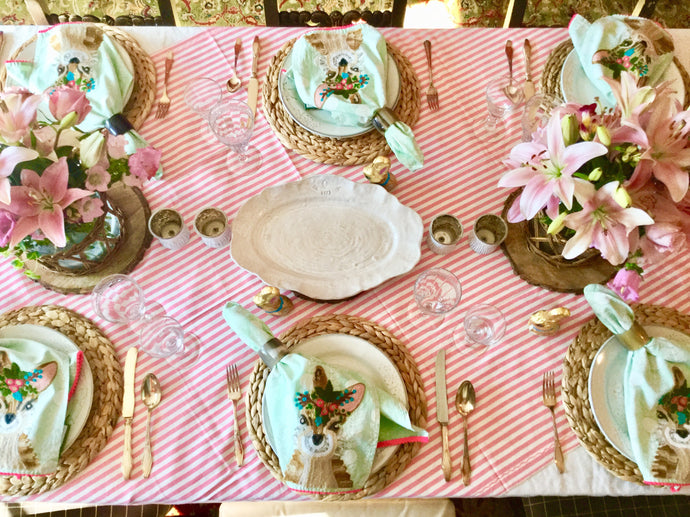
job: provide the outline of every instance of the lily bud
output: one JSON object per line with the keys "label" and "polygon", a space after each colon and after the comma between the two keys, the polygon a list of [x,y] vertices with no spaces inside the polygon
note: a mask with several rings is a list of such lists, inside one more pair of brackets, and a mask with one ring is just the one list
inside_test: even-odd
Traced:
{"label": "lily bud", "polygon": [[607,128],[603,126],[597,126],[596,130],[596,134],[600,142],[605,146],[610,146],[611,142],[611,137],[609,132]]}
{"label": "lily bud", "polygon": [[556,218],[552,220],[547,229],[547,234],[556,234],[560,232],[564,227],[564,221],[568,213],[566,212],[561,212]]}
{"label": "lily bud", "polygon": [[71,112],[64,116],[61,120],[59,126],[60,129],[63,129],[68,128],[74,125],[77,120],[77,115],[76,111],[71,111]]}
{"label": "lily bud", "polygon": [[626,208],[630,207],[632,204],[632,200],[627,190],[623,187],[618,187],[614,194],[614,199],[621,207]]}
{"label": "lily bud", "polygon": [[105,136],[99,131],[97,131],[92,133],[80,141],[80,159],[85,168],[90,168],[96,165],[102,158],[105,148]]}
{"label": "lily bud", "polygon": [[561,128],[565,146],[571,145],[577,142],[579,137],[579,129],[577,120],[573,114],[569,114],[561,119]]}
{"label": "lily bud", "polygon": [[592,170],[588,176],[588,180],[594,182],[598,181],[601,177],[604,171],[600,168],[602,167],[598,167],[593,170]]}

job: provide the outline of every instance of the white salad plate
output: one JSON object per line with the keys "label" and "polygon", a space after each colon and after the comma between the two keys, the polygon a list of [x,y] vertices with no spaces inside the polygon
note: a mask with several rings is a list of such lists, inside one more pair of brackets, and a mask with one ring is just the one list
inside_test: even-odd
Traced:
{"label": "white salad plate", "polygon": [[301,180],[267,188],[247,201],[239,210],[232,224],[231,256],[239,266],[259,276],[266,284],[293,291],[317,300],[341,300],[377,286],[389,279],[410,271],[420,259],[423,228],[421,217],[380,186],[368,183],[358,183],[334,175],[318,175]]}
{"label": "white salad plate", "polygon": [[[614,336],[606,341],[596,354],[591,365],[588,383],[589,399],[595,421],[606,438],[621,454],[634,461],[631,442],[628,434],[624,402],[623,381],[629,350]],[[643,327],[651,337],[664,337],[677,343],[682,343],[686,346],[690,346],[690,336],[670,328],[652,325]]]}
{"label": "white salad plate", "polygon": [[[84,355],[82,365],[76,389],[67,406],[65,425],[67,429],[63,439],[62,452],[72,445],[81,432],[88,418],[93,398],[93,373]],[[33,340],[66,354],[73,354],[79,349],[74,342],[65,335],[53,329],[39,325],[27,324],[18,325],[5,327],[0,329],[0,338],[9,338]],[[76,365],[73,365],[70,374],[70,387],[76,374]]]}
{"label": "white salad plate", "polygon": [[[600,96],[600,92],[593,84],[585,72],[574,49],[569,53],[564,62],[561,72],[561,89],[564,99],[568,102],[578,103],[584,105],[594,103],[596,97]],[[676,96],[682,104],[684,104],[685,92],[685,86],[680,71],[675,63],[671,63],[666,72],[664,79],[671,81],[671,86],[676,92]],[[603,98],[599,97],[603,106],[611,108],[616,106],[609,106]]]}
{"label": "white salad plate", "polygon": [[[355,336],[344,334],[325,334],[311,337],[289,348],[291,353],[298,353],[306,357],[313,357],[336,368],[340,367],[360,375],[378,388],[386,391],[401,402],[409,409],[407,394],[404,382],[396,366],[386,354],[368,341]],[[400,446],[396,445],[377,448],[373,462],[371,472],[376,472],[386,464]],[[263,425],[267,440],[272,449],[276,450],[274,434],[267,409],[264,392],[262,399],[262,411]],[[276,432],[283,432],[285,427],[281,425],[276,428]]]}
{"label": "white salad plate", "polygon": [[[346,126],[335,122],[328,111],[320,109],[307,109],[304,103],[300,98],[294,83],[289,76],[292,52],[290,51],[281,65],[281,70],[278,80],[279,97],[289,116],[299,125],[308,131],[316,135],[331,138],[345,138],[357,136],[368,132],[374,129],[372,123],[368,122],[360,127]],[[396,62],[389,52],[388,59],[386,90],[387,107],[393,108],[397,102],[400,92],[400,77]]]}

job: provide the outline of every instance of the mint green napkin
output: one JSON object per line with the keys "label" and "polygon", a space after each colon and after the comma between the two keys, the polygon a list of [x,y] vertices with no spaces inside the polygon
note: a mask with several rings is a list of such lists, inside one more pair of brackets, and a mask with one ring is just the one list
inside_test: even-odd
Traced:
{"label": "mint green napkin", "polygon": [[[38,94],[59,86],[65,85],[84,91],[93,109],[78,127],[84,132],[91,132],[106,127],[106,121],[123,111],[133,90],[134,82],[134,69],[130,56],[120,45],[98,27],[91,24],[70,23],[52,26],[38,32],[34,47],[34,60],[6,61],[7,86],[19,86]],[[127,142],[126,150],[129,155],[148,144],[134,129],[124,132]],[[51,119],[46,98],[39,108],[39,113],[43,113],[46,120]]]}
{"label": "mint green napkin", "polygon": [[[388,54],[385,39],[377,30],[367,24],[358,24],[347,27],[309,31],[297,39],[293,47],[288,79],[294,81],[297,93],[307,109],[320,109],[328,111],[336,122],[345,126],[360,127],[370,123],[376,110],[386,105]],[[384,136],[392,150],[404,166],[413,171],[423,167],[423,156],[410,128],[399,121],[385,132]]]}
{"label": "mint green napkin", "polygon": [[[265,411],[269,417],[273,430],[273,444],[285,482],[291,489],[311,493],[342,493],[361,489],[370,475],[376,448],[414,441],[429,441],[426,431],[413,425],[404,404],[357,373],[325,363],[316,358],[290,353],[283,345],[266,381],[264,395]],[[266,343],[275,350],[276,340],[264,323],[237,303],[228,302],[222,310],[226,321],[247,346],[265,356]]]}
{"label": "mint green napkin", "polygon": [[690,350],[684,343],[676,343],[661,337],[649,338],[643,331],[634,333],[637,338],[631,340],[629,336],[635,327],[634,312],[617,294],[605,287],[593,284],[585,287],[584,294],[595,314],[606,327],[634,349],[629,351],[624,376],[622,380],[626,420],[634,458],[646,484],[667,485],[674,489],[690,483],[690,389],[687,382],[690,377]]}
{"label": "mint green napkin", "polygon": [[674,44],[671,35],[654,22],[648,19],[621,15],[604,16],[590,24],[583,16],[575,15],[569,24],[569,31],[575,51],[586,74],[601,96],[607,106],[616,106],[616,100],[610,87],[601,77],[619,79],[621,71],[627,71],[645,79],[647,85],[654,86],[660,81],[673,59]]}
{"label": "mint green napkin", "polygon": [[66,409],[70,392],[70,364],[76,363],[81,351],[70,355],[59,352],[41,343],[29,339],[1,338],[0,343],[0,396],[2,400],[2,415],[0,422],[0,474],[13,474],[46,475],[56,472],[65,428]]}

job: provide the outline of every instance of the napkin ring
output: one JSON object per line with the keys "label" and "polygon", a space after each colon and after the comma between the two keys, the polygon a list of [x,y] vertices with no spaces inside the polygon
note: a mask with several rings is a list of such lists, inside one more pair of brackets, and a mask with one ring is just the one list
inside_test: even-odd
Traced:
{"label": "napkin ring", "polygon": [[373,126],[381,133],[384,134],[389,127],[396,124],[400,120],[394,112],[390,108],[384,107],[374,111],[372,122]]}
{"label": "napkin ring", "polygon": [[637,350],[648,344],[651,340],[651,338],[640,324],[634,321],[630,329],[616,336],[621,343],[627,348],[632,351]]}
{"label": "napkin ring", "polygon": [[112,134],[116,136],[126,133],[134,129],[132,125],[128,120],[122,113],[117,113],[119,114],[114,115],[105,121],[105,126],[108,131]]}

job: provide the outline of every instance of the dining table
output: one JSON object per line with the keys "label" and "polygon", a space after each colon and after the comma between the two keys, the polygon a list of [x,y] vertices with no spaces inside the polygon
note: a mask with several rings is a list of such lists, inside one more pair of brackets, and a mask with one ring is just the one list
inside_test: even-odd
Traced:
{"label": "dining table", "polygon": [[[420,29],[379,28],[386,40],[408,60],[417,78],[420,98],[419,116],[412,129],[424,156],[424,167],[412,173],[391,156],[391,170],[399,182],[391,194],[421,217],[425,233],[434,216],[450,213],[460,220],[465,230],[458,249],[446,255],[434,253],[422,238],[420,259],[411,269],[353,296],[331,304],[283,291],[294,305],[288,315],[276,316],[257,308],[252,299],[266,283],[234,262],[229,247],[209,248],[192,229],[190,241],[179,249],[168,249],[154,238],[139,264],[128,274],[141,285],[147,299],[156,302],[181,323],[187,335],[197,339],[194,355],[159,359],[140,352],[136,372],[132,446],[133,468],[130,479],[124,480],[120,468],[125,428],[121,417],[102,450],[73,478],[53,489],[27,496],[0,495],[1,501],[47,501],[92,504],[196,503],[241,500],[302,500],[309,497],[277,481],[254,449],[247,426],[246,398],[241,399],[237,416],[226,392],[226,365],[236,365],[245,397],[258,356],[237,337],[221,315],[226,302],[235,301],[260,318],[277,337],[309,318],[338,314],[362,318],[382,326],[406,347],[419,370],[426,399],[428,440],[392,483],[371,496],[378,498],[525,497],[540,495],[672,495],[668,489],[637,484],[613,475],[582,447],[569,425],[560,396],[564,357],[581,328],[595,317],[582,295],[549,290],[523,281],[501,249],[482,255],[470,249],[468,235],[480,214],[501,214],[509,191],[497,185],[510,149],[521,141],[520,109],[508,116],[499,139],[484,138],[475,132],[476,121],[486,117],[485,85],[493,77],[508,72],[503,46],[509,38],[515,47],[514,76],[521,82],[525,72],[521,50],[525,38],[531,42],[533,75],[537,84],[551,50],[569,38],[568,28],[484,28]],[[141,187],[151,211],[164,207],[177,209],[190,229],[196,213],[210,205],[223,211],[232,223],[241,207],[264,189],[322,175],[334,175],[367,184],[362,165],[328,165],[283,146],[262,112],[265,100],[260,93],[252,144],[262,153],[262,166],[250,176],[233,173],[225,165],[228,149],[214,137],[206,121],[186,107],[184,89],[194,78],[209,77],[224,85],[231,74],[236,39],[244,42],[236,68],[245,85],[250,76],[253,38],[261,40],[258,74],[261,92],[271,61],[284,45],[309,28],[245,27],[122,27],[151,58],[157,72],[155,99],[161,96],[166,56],[172,52],[174,59],[166,90],[172,102],[165,118],[155,118],[155,105],[138,131],[143,138],[162,152],[163,175]],[[8,258],[0,261],[0,313],[30,306],[55,305],[65,307],[94,322],[112,343],[121,364],[138,337],[130,325],[110,323],[98,317],[88,294],[65,294],[46,288],[14,268]],[[447,268],[461,281],[462,299],[440,325],[419,325],[410,309],[416,277],[429,268]],[[685,251],[645,271],[639,301],[690,313],[690,255]],[[493,303],[505,315],[507,329],[501,342],[483,350],[453,340],[470,305]],[[436,419],[435,358],[445,348],[449,441],[453,470],[450,481],[443,480],[441,428]],[[158,377],[164,396],[152,415],[153,468],[150,477],[143,478],[141,460],[145,445],[146,408],[139,396],[145,375],[151,371]],[[455,393],[463,380],[471,380],[476,392],[476,407],[469,417],[469,450],[472,467],[471,484],[464,486],[460,472],[463,450],[463,419],[454,407]],[[558,401],[554,412],[565,459],[565,472],[559,473],[554,463],[552,416],[542,401],[542,378],[545,371],[555,371]],[[565,306],[571,311],[556,334],[542,337],[528,330],[528,318],[534,311]],[[4,26],[3,61],[42,27]],[[439,94],[439,110],[430,110],[423,95],[429,85],[423,40],[432,42],[433,80]],[[690,71],[690,30],[673,29],[677,58]],[[233,419],[238,417],[245,458],[242,467],[236,464],[233,446]],[[248,91],[244,87],[232,97],[246,101]],[[348,283],[346,271],[338,281]]]}

